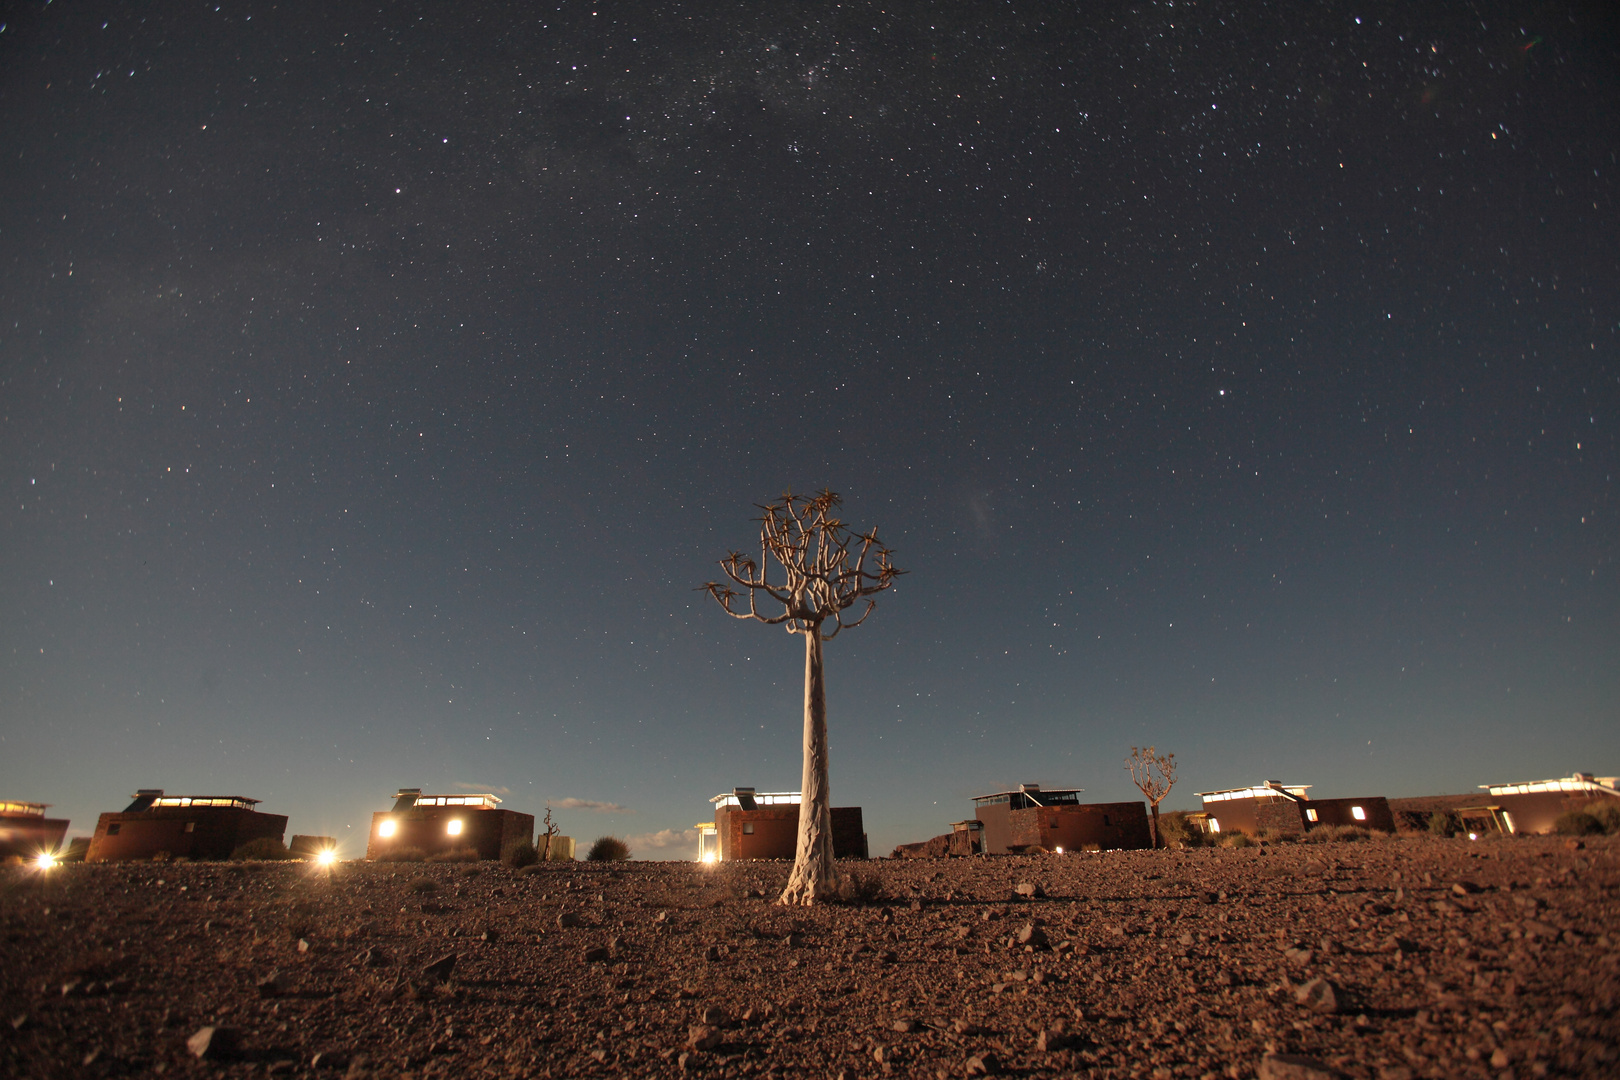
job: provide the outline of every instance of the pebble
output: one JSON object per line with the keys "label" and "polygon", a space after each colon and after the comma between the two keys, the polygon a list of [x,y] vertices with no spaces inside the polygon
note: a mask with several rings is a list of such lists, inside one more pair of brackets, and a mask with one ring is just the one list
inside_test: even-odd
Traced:
{"label": "pebble", "polygon": [[1340,1010],[1339,994],[1334,984],[1321,976],[1310,980],[1298,988],[1295,993],[1296,1001],[1311,1011],[1324,1014],[1337,1014]]}
{"label": "pebble", "polygon": [[1343,1074],[1314,1058],[1296,1055],[1268,1053],[1263,1057],[1258,1070],[1259,1080],[1342,1080]]}
{"label": "pebble", "polygon": [[456,964],[458,958],[456,954],[452,953],[440,957],[421,968],[423,975],[436,982],[443,982],[449,978]]}

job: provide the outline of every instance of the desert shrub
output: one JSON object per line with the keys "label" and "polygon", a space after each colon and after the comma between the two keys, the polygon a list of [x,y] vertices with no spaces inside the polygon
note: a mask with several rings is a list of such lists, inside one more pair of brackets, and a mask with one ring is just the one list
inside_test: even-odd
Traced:
{"label": "desert shrub", "polygon": [[612,862],[629,860],[631,852],[624,840],[610,835],[598,838],[592,844],[586,856],[586,860],[592,862]]}
{"label": "desert shrub", "polygon": [[1620,834],[1620,801],[1608,799],[1588,805],[1584,812],[1592,817],[1602,825],[1605,832],[1611,834]]}
{"label": "desert shrub", "polygon": [[1572,836],[1584,836],[1601,834],[1605,831],[1603,822],[1585,811],[1573,810],[1561,814],[1554,822],[1553,830],[1557,835]]}
{"label": "desert shrub", "polygon": [[419,847],[407,846],[393,848],[378,856],[376,861],[387,862],[419,863],[425,861],[427,857],[426,852]]}
{"label": "desert shrub", "polygon": [[1257,839],[1268,844],[1292,843],[1298,841],[1302,834],[1271,828],[1261,828],[1258,833]]}
{"label": "desert shrub", "polygon": [[1204,846],[1208,841],[1206,834],[1189,820],[1187,811],[1173,811],[1163,814],[1159,819],[1158,826],[1160,837],[1167,846],[1191,848]]}
{"label": "desert shrub", "polygon": [[239,846],[231,853],[230,858],[235,861],[275,861],[291,859],[293,857],[283,842],[277,837],[258,837]]}
{"label": "desert shrub", "polygon": [[848,903],[868,903],[877,901],[884,896],[884,887],[881,877],[876,873],[864,870],[851,870],[845,874],[843,880],[840,884],[838,896],[841,901]]}
{"label": "desert shrub", "polygon": [[521,840],[507,845],[502,851],[501,860],[505,865],[514,869],[521,869],[537,863],[539,858],[537,850],[533,844],[526,840]]}
{"label": "desert shrub", "polygon": [[1452,815],[1444,811],[1435,811],[1429,815],[1428,824],[1428,830],[1431,835],[1449,837],[1455,835],[1457,827]]}
{"label": "desert shrub", "polygon": [[1297,841],[1304,843],[1352,842],[1370,839],[1370,833],[1364,828],[1351,825],[1322,825],[1308,831],[1299,837]]}
{"label": "desert shrub", "polygon": [[431,863],[456,863],[475,862],[479,860],[480,856],[477,850],[471,847],[464,847],[436,853],[427,857],[427,861]]}
{"label": "desert shrub", "polygon": [[1255,845],[1257,841],[1246,833],[1238,831],[1221,834],[1221,845],[1232,848],[1245,848]]}
{"label": "desert shrub", "polygon": [[523,868],[518,871],[521,875],[530,876],[540,874],[546,872],[547,868],[544,863],[536,862],[536,863]]}
{"label": "desert shrub", "polygon": [[409,884],[408,888],[410,892],[424,895],[433,893],[437,891],[438,887],[437,883],[429,878],[424,877],[415,879]]}

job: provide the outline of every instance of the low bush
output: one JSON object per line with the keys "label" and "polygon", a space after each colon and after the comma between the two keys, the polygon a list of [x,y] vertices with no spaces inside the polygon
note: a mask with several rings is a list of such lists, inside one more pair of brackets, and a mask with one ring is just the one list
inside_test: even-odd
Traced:
{"label": "low bush", "polygon": [[1458,830],[1458,825],[1453,816],[1445,811],[1435,811],[1428,817],[1428,831],[1434,836],[1453,837]]}
{"label": "low bush", "polygon": [[279,861],[294,858],[287,847],[278,837],[258,837],[239,846],[231,853],[230,858],[235,861]]}
{"label": "low bush", "polygon": [[458,863],[477,862],[480,858],[478,851],[471,847],[464,847],[441,852],[428,856],[427,861],[431,863]]}
{"label": "low bush", "polygon": [[1166,846],[1173,848],[1195,848],[1205,846],[1209,841],[1208,836],[1189,819],[1186,811],[1172,811],[1159,816],[1158,827],[1160,837]]}
{"label": "low bush", "polygon": [[839,888],[838,897],[842,902],[859,904],[870,903],[880,900],[884,895],[884,887],[881,877],[876,873],[864,870],[852,870],[845,874]]}
{"label": "low bush", "polygon": [[514,842],[506,846],[502,853],[501,860],[505,865],[514,869],[522,869],[538,862],[539,858],[537,850],[533,844],[526,840]]}
{"label": "low bush", "polygon": [[1593,803],[1584,808],[1584,812],[1592,817],[1602,825],[1605,832],[1609,834],[1620,834],[1620,800],[1607,799]]}
{"label": "low bush", "polygon": [[1221,834],[1221,844],[1226,847],[1235,848],[1245,848],[1256,845],[1257,841],[1246,833],[1240,831]]}
{"label": "low bush", "polygon": [[631,855],[629,847],[624,840],[610,835],[601,837],[594,841],[587,854],[586,860],[592,862],[612,862],[628,860]]}
{"label": "low bush", "polygon": [[1302,843],[1353,842],[1370,839],[1370,834],[1366,829],[1351,825],[1320,825],[1299,836],[1298,841]]}
{"label": "low bush", "polygon": [[378,856],[376,861],[406,863],[420,863],[426,861],[427,857],[426,852],[421,848],[409,846],[394,848]]}
{"label": "low bush", "polygon": [[1593,815],[1581,810],[1572,810],[1561,814],[1554,822],[1553,830],[1557,835],[1572,836],[1585,836],[1602,834],[1605,830],[1603,822]]}
{"label": "low bush", "polygon": [[408,887],[410,892],[424,895],[433,893],[437,891],[438,887],[437,883],[430,878],[422,877],[412,881]]}

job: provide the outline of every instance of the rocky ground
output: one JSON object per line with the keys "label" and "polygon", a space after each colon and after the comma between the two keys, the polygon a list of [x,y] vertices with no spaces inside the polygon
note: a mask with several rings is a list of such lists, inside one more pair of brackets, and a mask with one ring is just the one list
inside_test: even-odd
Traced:
{"label": "rocky ground", "polygon": [[1164,1077],[1515,1077],[1620,1075],[1616,925],[1620,839],[1398,840],[1235,849],[848,863],[863,899],[847,905],[788,910],[771,903],[787,875],[786,864],[563,864],[516,872],[497,864],[342,864],[327,873],[305,864],[101,864],[1,871],[0,1074],[15,1077],[255,1075],[400,1078],[692,1076],[719,1077],[1031,1076]]}

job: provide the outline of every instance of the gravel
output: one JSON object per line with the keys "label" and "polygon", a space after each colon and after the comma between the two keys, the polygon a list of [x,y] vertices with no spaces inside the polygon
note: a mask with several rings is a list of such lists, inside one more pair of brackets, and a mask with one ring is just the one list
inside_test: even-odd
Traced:
{"label": "gravel", "polygon": [[547,864],[519,874],[497,865],[343,863],[327,872],[304,864],[100,864],[0,871],[0,924],[7,960],[0,978],[0,1076],[178,1076],[413,1077],[970,1077],[1349,1077],[1373,1080],[1618,1076],[1620,839],[1591,838],[1578,850],[1555,838],[1448,840],[1422,838],[1210,850],[862,862],[878,895],[860,904],[785,909],[769,901],[787,880],[787,864]]}

